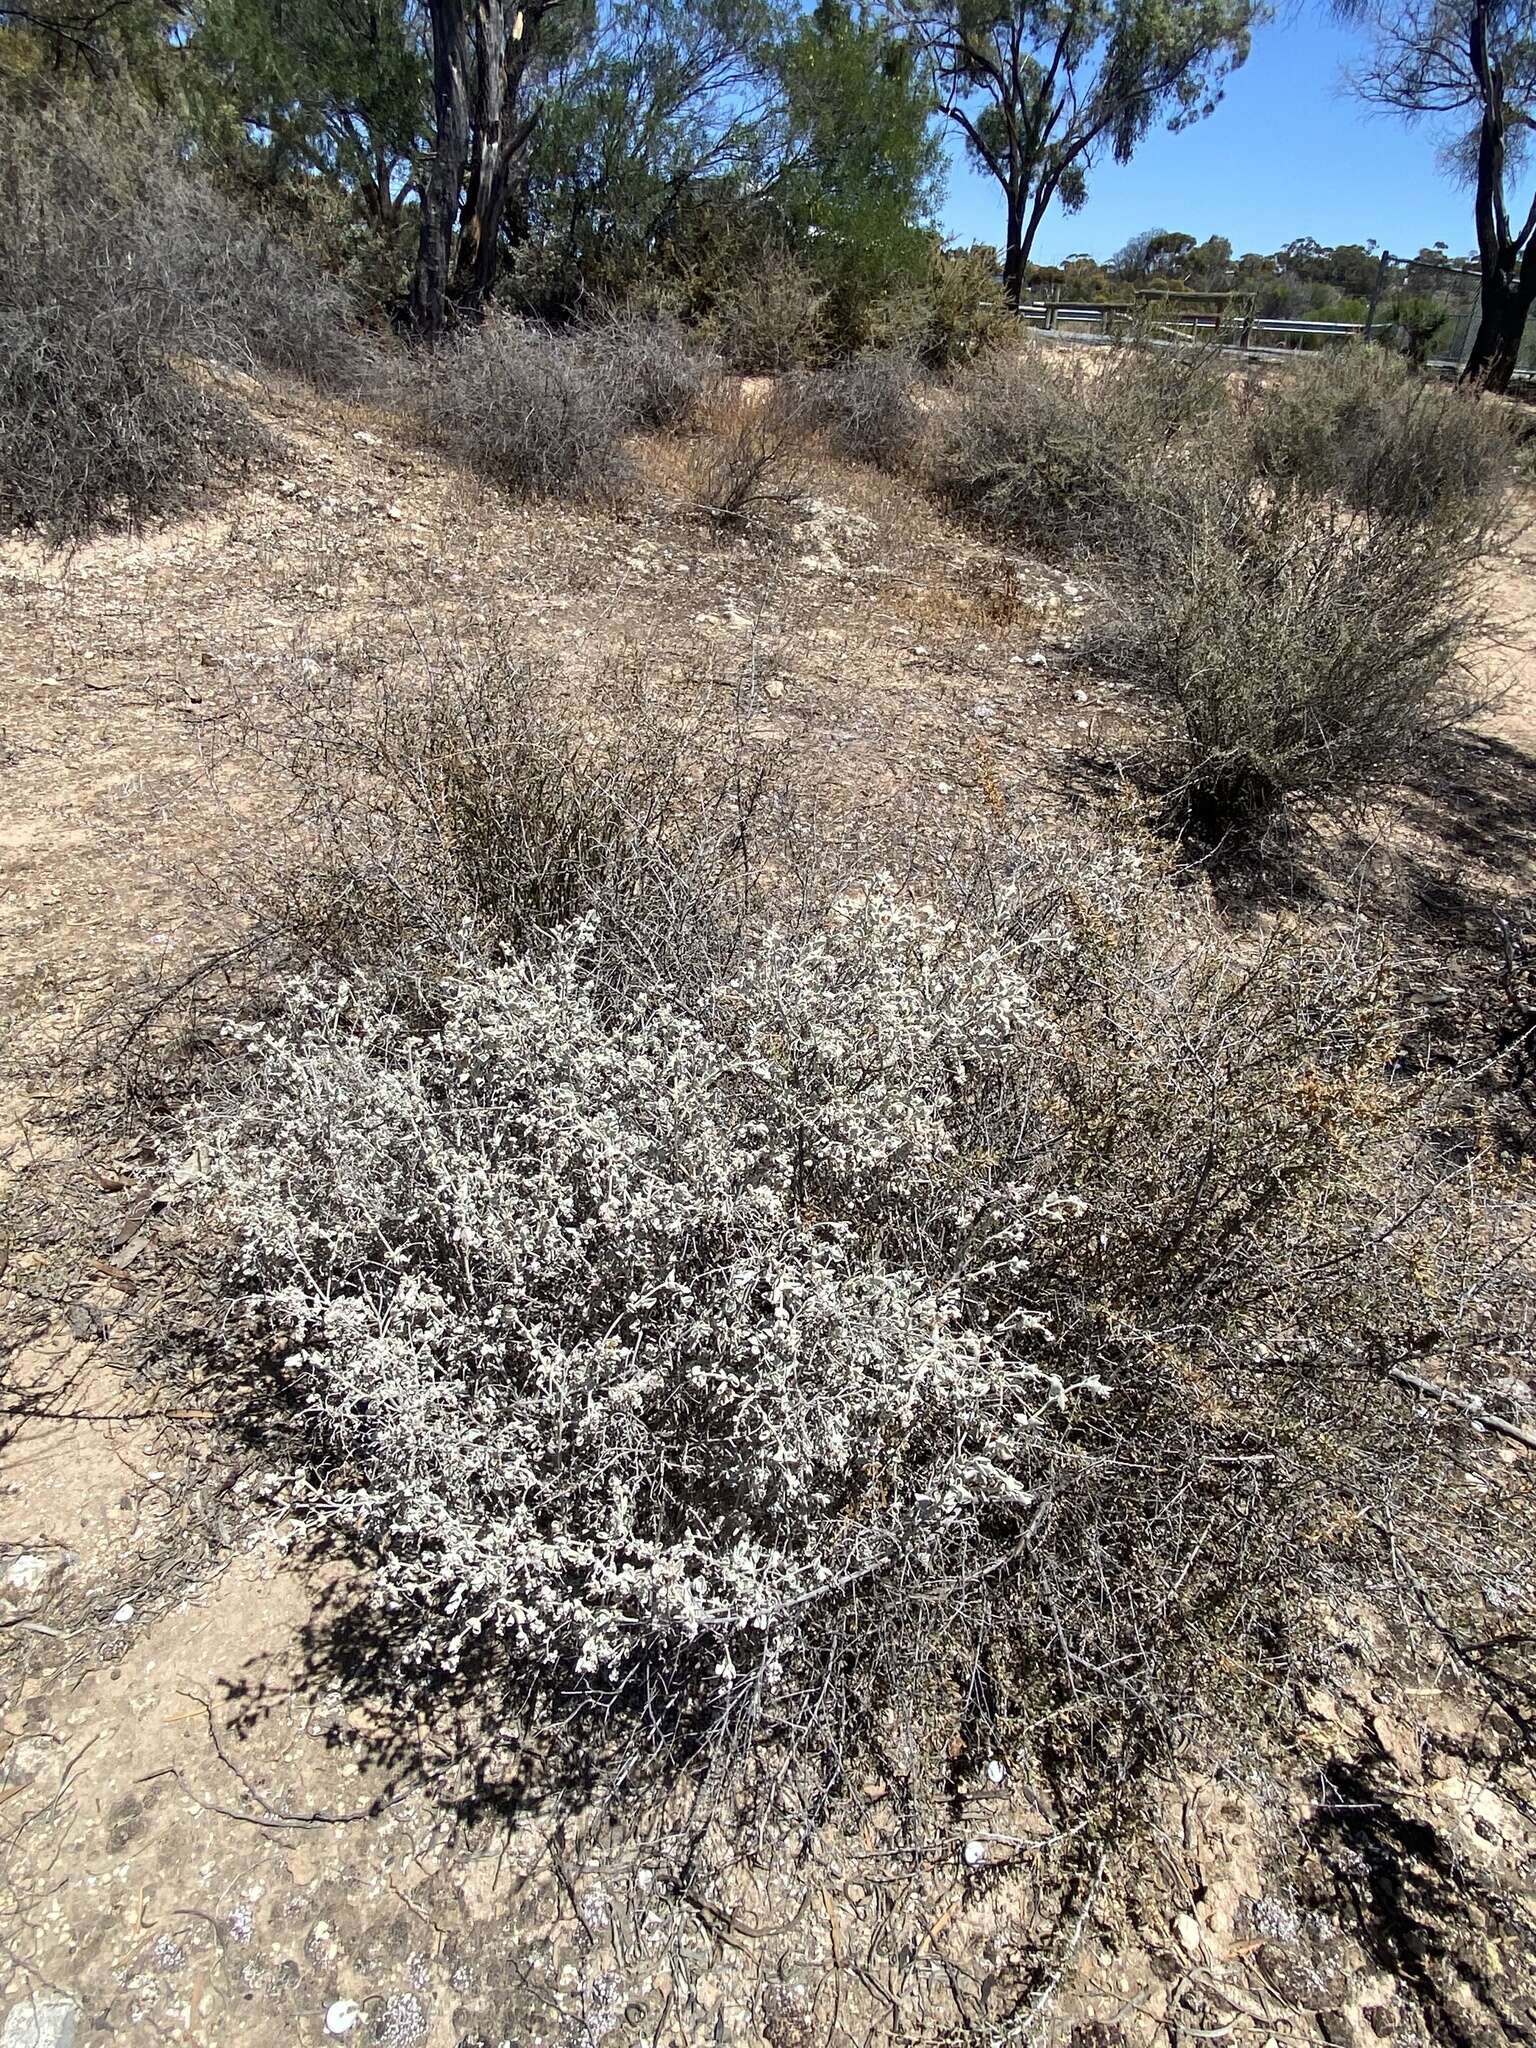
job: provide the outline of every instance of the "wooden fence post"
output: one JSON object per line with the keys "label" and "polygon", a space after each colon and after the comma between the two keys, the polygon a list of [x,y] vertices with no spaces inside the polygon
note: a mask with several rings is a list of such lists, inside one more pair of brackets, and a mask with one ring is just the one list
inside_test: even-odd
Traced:
{"label": "wooden fence post", "polygon": [[1364,338],[1368,343],[1371,339],[1376,315],[1380,298],[1385,285],[1388,269],[1393,259],[1389,251],[1383,249],[1375,280],[1368,305],[1364,327]]}

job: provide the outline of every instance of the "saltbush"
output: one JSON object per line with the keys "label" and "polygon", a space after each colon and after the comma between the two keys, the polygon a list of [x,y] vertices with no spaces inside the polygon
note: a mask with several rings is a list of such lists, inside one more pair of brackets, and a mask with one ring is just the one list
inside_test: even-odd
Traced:
{"label": "saltbush", "polygon": [[993,358],[969,372],[940,421],[933,464],[936,487],[950,503],[991,528],[1044,553],[1062,555],[1086,548],[1112,552],[1164,460],[1216,418],[1225,402],[1219,367],[1208,355],[1124,345],[1086,355],[1032,341],[1014,356]]}
{"label": "saltbush", "polygon": [[1441,1373],[1461,1371],[1478,1335],[1481,1275],[1444,1175],[1422,1167],[1391,1080],[1387,993],[1373,958],[1279,939],[1243,958],[1137,855],[996,848],[982,886],[916,896],[884,879],[824,887],[700,793],[626,816],[612,797],[629,735],[600,742],[602,794],[555,803],[547,792],[590,759],[591,744],[521,726],[510,754],[451,740],[451,697],[434,748],[462,765],[414,817],[424,866],[433,849],[508,833],[507,873],[527,872],[542,835],[518,817],[518,790],[544,789],[537,812],[608,819],[596,839],[632,852],[567,863],[552,914],[505,923],[480,858],[433,895],[428,945],[394,924],[382,971],[359,946],[340,972],[319,956],[283,1013],[241,1034],[242,1057],[190,1115],[235,1370],[274,1365],[297,1422],[306,1500],[369,1547],[371,1587],[407,1669],[473,1668],[478,1681],[591,1702],[634,1698],[663,1726],[696,1707],[792,1738],[894,1710],[915,1733],[981,1712],[969,1674],[985,1665],[989,1715],[1066,1712],[1089,1747],[1163,1737],[1283,1658],[1304,1617],[1294,1589],[1346,1585],[1378,1506],[1403,1546],[1434,1472],[1423,1432],[1383,1374],[1435,1344]]}
{"label": "saltbush", "polygon": [[1141,507],[1137,541],[1118,568],[1113,624],[1099,652],[1104,663],[1151,691],[1170,713],[1165,769],[1180,796],[1206,825],[1250,834],[1322,810],[1349,808],[1401,774],[1428,737],[1466,713],[1471,701],[1465,656],[1475,631],[1468,547],[1449,533],[1351,515],[1325,499],[1277,493],[1240,466],[1223,465],[1213,454],[1211,464],[1191,462]]}

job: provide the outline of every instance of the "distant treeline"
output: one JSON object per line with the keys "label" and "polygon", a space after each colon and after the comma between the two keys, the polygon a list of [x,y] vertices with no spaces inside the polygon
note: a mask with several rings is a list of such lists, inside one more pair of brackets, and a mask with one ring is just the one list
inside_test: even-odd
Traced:
{"label": "distant treeline", "polygon": [[[1201,241],[1185,231],[1149,230],[1134,237],[1105,262],[1086,254],[1071,255],[1059,266],[1034,266],[1029,276],[1033,296],[1054,286],[1065,299],[1088,304],[1117,300],[1144,286],[1189,293],[1253,293],[1261,317],[1363,321],[1374,294],[1380,304],[1404,294],[1456,289],[1456,280],[1436,268],[1476,264],[1476,256],[1464,256],[1439,243],[1406,256],[1395,252],[1383,267],[1381,247],[1375,241],[1327,246],[1299,237],[1273,253],[1248,252],[1237,256],[1229,239],[1216,234]],[[1476,283],[1470,277],[1462,288],[1469,298]]]}

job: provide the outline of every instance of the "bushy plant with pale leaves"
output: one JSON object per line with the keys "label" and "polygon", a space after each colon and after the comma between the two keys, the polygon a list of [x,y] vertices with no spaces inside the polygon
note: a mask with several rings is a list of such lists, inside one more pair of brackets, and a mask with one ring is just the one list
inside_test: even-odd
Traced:
{"label": "bushy plant with pale leaves", "polygon": [[275,1354],[299,1410],[313,1499],[371,1546],[373,1590],[407,1662],[608,1701],[639,1687],[652,1717],[702,1705],[794,1733],[898,1700],[917,1729],[986,1646],[997,1711],[1072,1710],[1095,1747],[1171,1727],[1296,1622],[1285,1588],[1344,1574],[1346,1550],[1315,1548],[1343,1498],[1422,1491],[1431,1465],[1383,1371],[1434,1339],[1454,1353],[1479,1299],[1461,1225],[1421,1174],[1385,1069],[1392,1043],[1376,964],[1278,941],[1240,961],[1129,855],[1013,855],[982,895],[950,908],[879,883],[780,915],[765,901],[685,972],[663,878],[656,881],[653,945],[638,944],[635,902],[596,878],[589,908],[507,949],[468,898],[459,957],[422,954],[420,974],[311,980],[280,1019],[254,1030],[225,1094],[193,1114],[239,1355]]}
{"label": "bushy plant with pale leaves", "polygon": [[508,1657],[614,1681],[647,1655],[705,1649],[722,1675],[780,1669],[808,1611],[860,1582],[958,1570],[1025,1526],[1040,1418],[1080,1390],[1057,1375],[1046,1327],[1023,1281],[1033,1246],[1080,1226],[1081,1203],[1033,1180],[977,1171],[965,1148],[973,1088],[1001,1076],[1045,1030],[1024,965],[1001,946],[876,890],[806,938],[769,934],[741,970],[691,1009],[660,991],[611,1004],[583,970],[591,934],[579,923],[557,935],[545,958],[483,969],[449,987],[437,1028],[421,1032],[353,990],[310,991],[250,1047],[257,1082],[218,1130],[211,1168],[255,1309],[303,1378],[323,1448],[390,1557],[381,1584],[423,1658],[489,1635]]}

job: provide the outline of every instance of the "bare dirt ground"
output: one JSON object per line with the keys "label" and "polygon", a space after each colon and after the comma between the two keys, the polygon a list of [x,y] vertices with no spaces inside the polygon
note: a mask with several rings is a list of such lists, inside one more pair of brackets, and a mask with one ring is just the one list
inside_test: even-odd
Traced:
{"label": "bare dirt ground", "polygon": [[[194,519],[61,555],[0,543],[4,1053],[0,1053],[6,1216],[0,1294],[12,1340],[0,1502],[0,2048],[121,2042],[446,2044],[989,2041],[1509,2042],[1536,2038],[1535,1785],[1518,1718],[1434,1631],[1389,1646],[1364,1618],[1339,1619],[1336,1666],[1309,1696],[1297,1753],[1227,1759],[1169,1786],[1143,1852],[1068,1854],[1074,1817],[998,1759],[956,1758],[951,1806],[915,1845],[897,1784],[872,1780],[830,1828],[725,1839],[682,1782],[619,1802],[600,1784],[573,1796],[510,1733],[498,1767],[469,1779],[442,1726],[397,1711],[383,1649],[356,1624],[346,1561],[315,1556],[281,1475],[146,1370],[178,1313],[155,1277],[176,1264],[175,1172],[146,1153],[91,1022],[129,984],[175,984],[184,962],[238,924],[226,856],[264,828],[262,769],[241,738],[280,668],[342,646],[498,639],[548,668],[552,689],[625,659],[731,698],[753,730],[808,760],[853,822],[895,805],[939,819],[990,806],[1046,822],[1113,802],[1133,716],[1073,655],[1092,582],[1003,558],[894,485],[824,466],[809,506],[770,537],[724,538],[685,511],[664,450],[624,513],[513,508],[403,440],[389,419],[292,397],[274,417],[290,451],[283,471]],[[1496,1044],[1516,1011],[1536,845],[1536,576],[1522,541],[1489,590],[1509,634],[1497,662],[1508,695],[1424,769],[1392,829],[1362,834],[1313,890],[1317,914],[1366,898],[1402,935],[1419,1029]]]}

